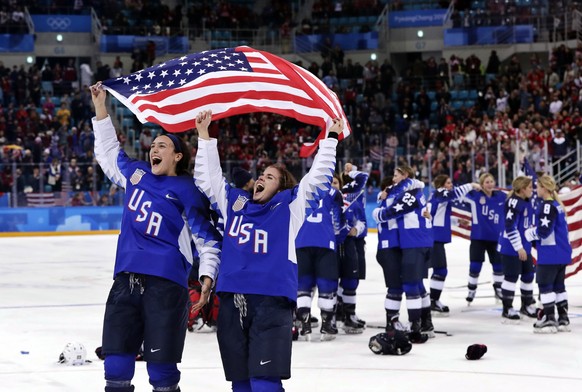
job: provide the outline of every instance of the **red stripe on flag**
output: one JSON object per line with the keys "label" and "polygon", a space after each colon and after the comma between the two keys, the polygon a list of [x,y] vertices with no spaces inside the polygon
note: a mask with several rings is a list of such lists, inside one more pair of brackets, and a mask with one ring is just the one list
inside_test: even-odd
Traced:
{"label": "red stripe on flag", "polygon": [[[103,82],[104,86],[125,105],[143,122],[151,121],[171,132],[181,132],[192,128],[197,114],[202,110],[212,110],[214,119],[254,112],[271,112],[295,118],[304,123],[315,125],[322,128],[319,138],[323,137],[334,118],[343,118],[345,126],[338,139],[346,138],[351,132],[347,119],[337,95],[315,76],[306,70],[275,55],[244,46],[231,49],[212,50],[180,57],[132,74]],[[316,146],[310,146],[311,151],[315,150]]]}

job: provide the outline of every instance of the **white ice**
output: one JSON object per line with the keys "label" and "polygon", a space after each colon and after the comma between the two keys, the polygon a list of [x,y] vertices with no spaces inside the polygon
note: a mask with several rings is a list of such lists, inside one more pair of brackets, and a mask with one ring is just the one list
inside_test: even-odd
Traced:
{"label": "white ice", "polygon": [[[415,345],[409,355],[401,356],[375,356],[367,347],[368,339],[382,330],[370,327],[361,335],[339,335],[335,341],[319,342],[319,332],[315,330],[312,342],[294,342],[292,378],[283,383],[287,391],[442,391],[507,391],[520,389],[525,391],[572,390],[582,387],[582,311],[582,273],[567,280],[572,332],[549,335],[532,334],[532,319],[523,319],[520,325],[501,324],[500,305],[495,303],[491,282],[491,267],[487,262],[484,266],[476,299],[469,308],[465,302],[468,267],[468,241],[455,239],[448,245],[449,273],[442,301],[451,307],[450,318],[434,318],[435,329],[450,332],[453,336],[440,335],[423,345]],[[93,353],[100,344],[104,305],[112,280],[112,271],[117,237],[113,235],[88,235],[90,236],[0,238],[0,391],[66,392],[71,391],[103,391],[103,363]],[[215,334],[188,333],[181,369],[182,373],[181,391],[229,391],[231,386],[224,379]],[[358,289],[357,314],[371,324],[378,326],[385,323],[383,306],[385,291],[381,270],[375,260],[377,237],[371,233],[368,238],[367,259],[368,276]],[[58,357],[66,342],[78,341],[85,345],[92,363],[76,367],[57,364]],[[481,360],[469,361],[464,358],[467,346],[474,343],[485,343],[489,350]],[[137,391],[151,391],[144,363],[138,361],[134,381]],[[319,314],[314,303],[314,314]]]}

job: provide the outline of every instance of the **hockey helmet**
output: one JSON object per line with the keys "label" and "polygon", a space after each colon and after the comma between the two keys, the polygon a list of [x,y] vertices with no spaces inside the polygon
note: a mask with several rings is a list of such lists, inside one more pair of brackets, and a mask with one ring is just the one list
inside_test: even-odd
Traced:
{"label": "hockey helmet", "polygon": [[398,331],[390,333],[381,333],[371,337],[368,345],[371,351],[379,355],[404,355],[411,351],[412,345],[404,332]]}
{"label": "hockey helmet", "polygon": [[71,342],[67,343],[59,357],[59,363],[63,363],[70,366],[74,366],[81,365],[85,364],[87,354],[85,346],[81,343],[77,342]]}

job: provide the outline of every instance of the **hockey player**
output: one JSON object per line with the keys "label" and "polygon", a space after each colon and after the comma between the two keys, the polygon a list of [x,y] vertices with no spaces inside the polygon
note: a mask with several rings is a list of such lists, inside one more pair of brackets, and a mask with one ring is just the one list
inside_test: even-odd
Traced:
{"label": "hockey player", "polygon": [[486,251],[493,270],[493,286],[496,299],[502,300],[501,285],[503,281],[503,267],[499,259],[497,248],[497,244],[500,233],[503,229],[503,207],[506,197],[505,192],[495,190],[495,180],[490,173],[484,173],[479,177],[480,191],[472,190],[465,196],[464,201],[468,202],[471,208],[470,261],[467,302],[471,303],[475,297],[479,277],[485,258]]}
{"label": "hockey player", "polygon": [[336,252],[336,236],[339,232],[343,219],[342,211],[343,199],[341,192],[333,186],[338,180],[335,174],[331,189],[319,202],[319,207],[310,215],[306,219],[297,235],[296,244],[298,277],[297,319],[301,323],[300,334],[310,340],[311,328],[311,316],[310,312],[313,288],[317,285],[318,297],[318,305],[321,311],[322,324],[320,332],[322,341],[332,340],[338,332],[334,322],[339,273]]}
{"label": "hockey player", "polygon": [[110,181],[126,191],[120,235],[118,241],[113,283],[105,309],[102,352],[105,357],[105,392],[130,392],[134,390],[131,381],[134,375],[136,355],[142,344],[150,382],[154,391],[179,391],[180,372],[177,367],[183,352],[188,315],[188,294],[187,281],[193,259],[191,242],[193,238],[200,255],[199,277],[202,283],[201,296],[195,308],[199,309],[206,304],[219,264],[220,236],[209,219],[209,202],[195,186],[189,171],[190,153],[185,143],[174,134],[160,135],[152,142],[149,163],[130,159],[120,147],[115,130],[106,108],[106,92],[99,83],[90,87],[96,115],[92,120],[95,134],[95,157]]}
{"label": "hockey player", "polygon": [[[432,322],[430,318],[430,306],[427,306],[428,315],[422,313],[422,296],[428,297],[423,284],[423,278],[426,272],[433,240],[431,231],[432,227],[430,220],[424,216],[427,204],[422,189],[411,189],[399,196],[389,208],[383,207],[376,210],[374,216],[375,220],[380,223],[387,222],[391,219],[397,218],[399,242],[402,250],[401,265],[401,271],[402,287],[406,297],[410,330],[409,338],[412,343],[425,343],[433,329]],[[393,179],[394,184],[398,184],[408,178],[413,178],[414,174],[411,168],[405,164],[395,169]],[[424,315],[426,325],[422,325]]]}
{"label": "hockey player", "polygon": [[366,273],[365,246],[365,238],[367,234],[367,226],[365,208],[365,187],[369,177],[368,173],[358,171],[357,167],[348,162],[344,168],[344,177],[353,180],[342,186],[342,192],[347,203],[344,213],[346,224],[350,229],[343,243],[340,256],[340,279],[338,291],[337,319],[346,333],[354,334],[363,332],[365,321],[356,316],[356,294],[359,281],[365,279]]}
{"label": "hockey player", "polygon": [[390,219],[384,222],[379,221],[378,214],[384,209],[390,208],[393,204],[395,199],[401,196],[403,192],[413,187],[420,188],[424,188],[424,183],[416,180],[407,179],[394,186],[392,175],[382,182],[382,186],[383,190],[378,194],[378,201],[379,207],[373,211],[373,216],[377,222],[378,234],[378,247],[376,259],[382,268],[387,292],[385,299],[384,305],[386,313],[386,332],[391,335],[397,330],[403,331],[405,329],[399,319],[399,315],[403,291],[401,274],[402,266],[402,250],[400,247],[397,219]]}
{"label": "hockey player", "polygon": [[341,119],[335,119],[328,130],[328,137],[319,143],[319,150],[310,170],[298,185],[290,172],[279,165],[270,165],[256,181],[252,198],[245,192],[230,186],[223,177],[217,147],[217,140],[209,138],[208,129],[211,119],[210,111],[203,111],[197,116],[196,124],[199,134],[199,147],[195,168],[196,184],[209,198],[225,222],[225,233],[222,251],[222,264],[216,290],[221,299],[218,320],[217,337],[226,379],[232,382],[232,391],[283,391],[281,379],[290,379],[293,313],[297,298],[297,258],[295,250],[295,238],[304,220],[318,205],[320,198],[329,191],[334,170],[338,132],[344,127]]}
{"label": "hockey player", "polygon": [[[568,312],[568,299],[565,284],[565,268],[571,262],[572,250],[568,237],[568,227],[564,207],[558,196],[555,180],[550,176],[545,174],[537,178],[537,194],[543,200],[536,214],[536,227],[527,228],[525,235],[528,241],[536,241],[537,256],[537,265],[536,278],[543,307],[540,318],[534,325],[534,333],[554,333],[558,331],[570,331]],[[557,307],[558,315],[558,323],[555,318],[555,307]]]}
{"label": "hockey player", "polygon": [[515,323],[520,321],[520,314],[512,307],[517,279],[521,277],[521,313],[529,317],[536,317],[535,300],[533,296],[533,282],[535,271],[531,254],[531,245],[525,238],[525,230],[531,226],[534,214],[531,199],[533,190],[532,179],[524,176],[519,176],[512,182],[512,190],[508,195],[504,208],[504,231],[499,235],[498,250],[503,267],[504,279],[502,286],[502,301],[503,305],[502,318],[505,323]]}
{"label": "hockey player", "polygon": [[448,273],[445,245],[451,242],[451,218],[452,202],[462,199],[470,190],[481,191],[481,186],[477,183],[465,184],[457,187],[453,187],[453,183],[449,176],[445,175],[439,175],[432,181],[435,188],[429,200],[430,212],[432,219],[434,244],[431,254],[431,260],[432,274],[430,280],[430,288],[431,310],[436,313],[441,315],[448,316],[449,312],[449,306],[443,305],[440,299],[446,277]]}

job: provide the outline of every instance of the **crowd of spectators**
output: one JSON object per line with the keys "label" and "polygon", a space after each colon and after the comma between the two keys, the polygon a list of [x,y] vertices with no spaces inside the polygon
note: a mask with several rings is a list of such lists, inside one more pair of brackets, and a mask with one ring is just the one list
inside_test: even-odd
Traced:
{"label": "crowd of spectators", "polygon": [[[582,138],[582,51],[562,45],[555,48],[547,60],[532,54],[528,64],[516,56],[502,63],[494,51],[487,60],[476,56],[418,59],[397,71],[388,60],[359,63],[344,53],[340,46],[327,41],[322,47],[322,61],[301,65],[322,79],[341,98],[354,135],[340,143],[338,154],[340,162],[350,160],[372,171],[371,181],[379,186],[382,175],[391,173],[397,164],[407,160],[425,182],[439,174],[452,174],[456,183],[468,182],[487,170],[497,177],[499,164],[503,165],[509,184],[517,156],[526,157],[537,170],[547,170],[549,164],[565,156]],[[18,192],[94,192],[91,203],[108,198],[110,187],[93,158],[93,137],[90,124],[92,113],[88,84],[143,68],[143,60],[125,69],[119,58],[111,65],[98,63],[94,73],[70,59],[58,63],[7,68],[0,64],[0,192],[10,192],[16,187]],[[314,140],[320,130],[285,117],[266,112],[228,118],[212,123],[211,133],[231,142],[220,144],[220,153],[227,165],[241,166],[256,173],[273,162],[284,163],[298,178],[308,169],[310,162],[298,158],[301,143]],[[147,158],[147,141],[156,136],[138,128],[135,138],[141,142],[136,150],[120,126],[118,138],[132,152]],[[183,135],[195,153],[197,146],[196,132],[192,131]],[[459,104],[456,97],[463,91],[474,93],[474,97]]]}
{"label": "crowd of spectators", "polygon": [[[516,56],[501,64],[494,51],[486,61],[470,55],[466,60],[457,56],[437,61],[433,58],[415,61],[398,73],[389,62],[369,61],[363,65],[331,50],[324,52],[324,60],[306,67],[340,95],[354,135],[340,143],[338,158],[368,165],[376,184],[400,162],[409,161],[425,181],[439,174],[452,174],[456,182],[468,181],[487,169],[497,177],[499,164],[503,165],[510,181],[516,156],[527,157],[535,169],[547,170],[549,164],[566,155],[582,137],[582,53],[562,45],[554,50],[546,66],[533,54],[527,66],[523,66]],[[0,65],[0,76],[3,82],[0,115],[0,161],[2,165],[1,191],[10,191],[14,180],[11,162],[19,163],[18,189],[39,189],[26,180],[39,177],[34,167],[41,166],[44,171],[44,190],[60,191],[64,180],[71,191],[94,190],[95,184],[100,188],[104,177],[92,159],[93,137],[89,120],[92,115],[89,92],[84,88],[74,89],[57,97],[37,91],[41,72],[36,66],[8,69]],[[224,160],[255,172],[274,162],[284,163],[299,177],[310,165],[298,157],[301,143],[314,140],[319,130],[286,117],[267,113],[256,113],[213,122],[211,133],[229,141],[220,145],[220,154]],[[452,96],[463,88],[478,92],[477,99],[469,106],[453,107]],[[196,132],[192,131],[183,135],[195,151],[197,146]],[[119,138],[124,144],[126,136],[120,129]],[[502,154],[500,160],[497,154],[498,144]],[[545,148],[550,162],[546,162]]]}

